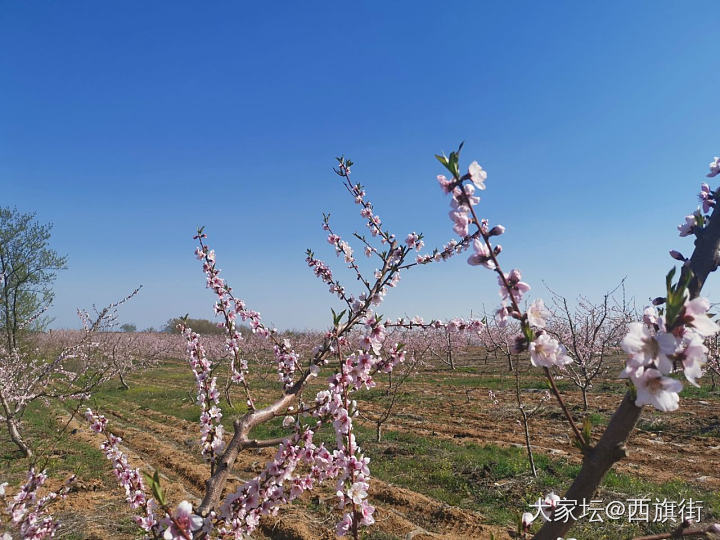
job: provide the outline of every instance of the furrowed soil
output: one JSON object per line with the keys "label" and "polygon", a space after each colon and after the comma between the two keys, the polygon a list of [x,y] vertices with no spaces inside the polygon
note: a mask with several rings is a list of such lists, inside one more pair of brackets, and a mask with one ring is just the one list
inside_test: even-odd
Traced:
{"label": "furrowed soil", "polygon": [[[357,420],[357,439],[371,460],[370,502],[376,507],[375,525],[362,531],[364,539],[516,538],[517,518],[539,497],[553,489],[562,494],[578,470],[582,455],[571,443],[570,432],[554,399],[543,401],[544,381],[529,369],[521,374],[521,399],[530,407],[538,406],[528,425],[539,475],[534,479],[527,464],[524,431],[518,420],[513,376],[502,362],[482,361],[470,350],[458,359],[458,370],[427,366],[406,381],[397,394],[390,418],[382,425],[383,439],[376,443],[374,419],[389,403],[381,378],[377,388],[357,394],[363,416]],[[703,500],[702,522],[720,519],[720,394],[706,389],[683,391],[680,411],[662,415],[647,408],[629,443],[629,457],[618,464],[596,496],[606,502],[640,497]],[[194,381],[184,361],[166,361],[161,367],[129,376],[130,390],[120,390],[113,381],[93,397],[90,406],[108,418],[110,431],[121,437],[131,465],[151,474],[157,470],[169,500],[199,502],[210,467],[199,458],[198,412],[193,402]],[[37,450],[47,456],[52,476],[50,487],[57,487],[67,473],[77,472],[80,479],[68,498],[55,504],[52,510],[62,524],[59,538],[127,539],[140,537],[107,462],[97,449],[104,437],[91,432],[82,418],[72,416],[69,408],[36,410],[26,418],[29,435],[47,439]],[[339,518],[333,482],[310,491],[274,516],[264,517],[254,538],[293,539],[334,539],[334,525]],[[603,379],[589,395],[589,411],[583,411],[581,394],[566,379],[559,382],[563,396],[579,424],[587,416],[593,423],[593,437],[598,438],[626,388],[621,380]],[[590,524],[581,520],[570,535],[579,538],[628,538],[642,533],[669,532],[674,527],[659,523],[616,523]],[[274,448],[246,450],[239,455],[226,489],[228,493],[259,473],[274,454]],[[17,486],[26,463],[5,438],[0,438],[0,464]],[[278,395],[272,375],[255,380],[255,401],[265,404]],[[273,437],[284,434],[280,418],[252,436]],[[233,408],[222,402],[228,432],[232,431]],[[333,441],[331,432],[319,430],[316,441]],[[306,397],[321,389],[325,378],[322,374]],[[52,442],[64,425],[68,425],[58,443]],[[235,404],[243,401],[239,392],[233,394]],[[493,390],[497,404],[487,395]]]}

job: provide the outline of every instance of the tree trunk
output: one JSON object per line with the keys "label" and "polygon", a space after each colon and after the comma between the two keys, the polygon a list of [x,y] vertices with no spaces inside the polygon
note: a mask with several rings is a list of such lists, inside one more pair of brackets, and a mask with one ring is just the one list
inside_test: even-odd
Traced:
{"label": "tree trunk", "polygon": [[452,347],[451,338],[449,332],[447,335],[447,341],[448,345],[447,352],[447,357],[449,365],[452,370],[455,370],[454,359],[453,360]]}
{"label": "tree trunk", "polygon": [[119,378],[123,388],[126,390],[130,389],[129,388],[129,386],[125,380],[122,372],[119,372]]}
{"label": "tree trunk", "polygon": [[[605,475],[615,463],[627,455],[626,443],[640,417],[642,409],[634,405],[633,395],[629,391],[612,417],[604,433],[596,446],[587,451],[580,470],[564,498],[570,500],[579,501],[591,499]],[[573,513],[567,521],[547,521],[535,536],[534,540],[555,540],[559,537],[564,537],[566,532],[574,525]]]}
{"label": "tree trunk", "polygon": [[379,443],[381,442],[382,434],[382,423],[377,421],[376,426],[376,442]]}
{"label": "tree trunk", "polygon": [[25,457],[32,458],[33,456],[33,452],[25,442],[20,434],[17,424],[15,420],[11,418],[7,418],[6,422],[11,440],[15,443],[22,452]]}
{"label": "tree trunk", "polygon": [[[565,495],[565,499],[578,501],[591,499],[605,475],[615,463],[627,455],[626,443],[641,416],[642,409],[634,404],[633,392],[627,392],[595,448],[587,450],[579,473]],[[698,297],[709,274],[720,267],[720,205],[714,208],[708,226],[696,233],[695,248],[688,264],[683,265],[679,282],[689,277],[688,293],[691,299]],[[534,538],[538,540],[554,540],[565,535],[575,522],[572,512],[567,522],[555,521],[547,521]]]}
{"label": "tree trunk", "polygon": [[585,387],[581,387],[582,397],[583,401],[583,405],[584,411],[587,411],[588,409],[587,392],[587,388]]}
{"label": "tree trunk", "polygon": [[534,462],[534,458],[531,446],[527,415],[524,410],[520,408],[521,415],[522,415],[526,447],[529,462],[533,476],[533,477],[537,477],[537,470]]}

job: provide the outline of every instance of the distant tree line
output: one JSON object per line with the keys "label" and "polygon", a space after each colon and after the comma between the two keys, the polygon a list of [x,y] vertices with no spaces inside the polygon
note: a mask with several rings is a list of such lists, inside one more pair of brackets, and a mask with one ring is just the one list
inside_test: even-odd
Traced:
{"label": "distant tree line", "polygon": [[[218,327],[216,322],[210,320],[197,318],[189,318],[183,321],[185,325],[189,327],[198,334],[205,335],[221,335],[225,333],[224,326]],[[166,333],[177,334],[181,333],[177,326],[182,320],[180,317],[169,319],[161,331]],[[238,329],[245,338],[251,333],[249,327],[238,325]]]}

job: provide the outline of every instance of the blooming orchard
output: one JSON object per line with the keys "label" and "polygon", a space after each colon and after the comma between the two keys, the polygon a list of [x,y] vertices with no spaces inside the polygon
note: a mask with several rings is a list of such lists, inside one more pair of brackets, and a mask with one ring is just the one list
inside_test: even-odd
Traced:
{"label": "blooming orchard", "polygon": [[[349,242],[333,229],[328,214],[321,221],[329,246],[359,285],[356,292],[343,285],[328,264],[308,250],[305,258],[309,268],[342,304],[342,312],[332,311],[332,323],[312,347],[298,345],[294,338],[266,325],[260,313],[249,308],[221,276],[215,252],[207,245],[204,230],[198,230],[196,251],[224,334],[224,353],[228,360],[231,385],[237,385],[244,396],[246,411],[233,417],[232,434],[224,431],[220,384],[217,378],[218,355],[209,354],[203,339],[184,321],[180,325],[200,413],[200,451],[211,469],[199,504],[166,500],[158,474],[144,482],[140,470],[132,468],[103,416],[88,408],[85,415],[93,430],[106,436],[102,447],[134,513],[137,524],[149,537],[166,539],[245,538],[257,528],[263,515],[275,515],[280,508],[323,483],[332,483],[340,516],[334,529],[338,535],[359,538],[361,528],[375,523],[375,508],[369,503],[370,461],[357,441],[355,424],[360,412],[356,391],[373,388],[379,373],[392,373],[397,366],[408,363],[408,347],[402,341],[401,331],[427,327],[484,336],[504,344],[510,367],[513,359],[526,351],[531,365],[542,371],[584,457],[580,471],[563,499],[551,491],[539,505],[547,520],[537,532],[537,538],[554,540],[566,534],[574,520],[552,520],[561,500],[589,500],[612,465],[625,456],[625,445],[646,404],[665,412],[679,408],[680,375],[696,386],[707,363],[707,342],[720,330],[708,316],[709,302],[698,295],[708,274],[716,268],[715,255],[720,247],[720,218],[713,219],[718,192],[703,184],[699,195],[702,206],[679,227],[680,236],[696,236],[696,247],[690,259],[673,250],[670,256],[683,264],[676,282],[674,269],[666,277],[666,293],[644,311],[643,320],[630,323],[610,339],[619,342],[627,357],[622,374],[632,385],[598,441],[594,441],[590,429],[579,429],[555,383],[555,374],[581,362],[579,350],[564,344],[560,332],[553,330],[552,313],[540,298],[526,304],[530,287],[519,269],[504,270],[501,264],[502,246],[496,242],[507,230],[478,216],[479,192],[486,189],[487,172],[475,161],[462,173],[459,164],[460,150],[437,158],[450,174],[437,176],[442,191],[450,197],[450,220],[457,239],[426,253],[422,234],[414,232],[398,237],[386,230],[362,186],[350,181],[351,161],[338,157],[337,175],[357,206],[368,233],[352,235],[376,269],[367,272]],[[405,270],[451,257],[469,250],[468,263],[494,272],[499,286],[499,305],[489,321],[455,319],[425,323],[418,318],[387,321],[377,310]],[[278,391],[272,399],[252,387],[248,358],[253,348],[240,330],[241,322],[248,326],[254,339],[270,347]],[[264,465],[261,472],[228,492],[228,477],[240,452],[263,447],[275,448],[274,458]],[[251,429],[281,417],[284,436],[262,439],[251,437]],[[521,515],[521,533],[526,534],[535,526],[533,514]],[[318,443],[317,433],[324,428],[334,433],[334,444]],[[526,409],[520,399],[517,383],[518,408],[524,419],[528,451],[530,446]],[[41,516],[42,505],[35,505],[33,523],[50,528]],[[33,476],[24,496],[29,500],[41,482]],[[310,392],[308,383],[317,377],[323,389]],[[720,162],[716,157],[708,177],[720,174]]]}
{"label": "blooming orchard", "polygon": [[[350,396],[356,390],[374,386],[373,373],[390,370],[405,357],[397,344],[387,357],[378,356],[386,340],[386,323],[372,310],[397,283],[402,269],[450,257],[473,247],[467,263],[482,266],[496,273],[501,303],[494,316],[500,326],[517,320],[519,332],[512,338],[512,354],[528,350],[531,364],[543,370],[585,456],[603,454],[604,461],[586,459],[578,479],[587,476],[590,480],[584,488],[592,493],[607,470],[620,457],[616,445],[624,443],[644,403],[665,411],[677,409],[681,383],[671,376],[677,364],[689,382],[696,384],[708,351],[701,341],[717,332],[717,326],[707,317],[708,301],[687,292],[693,275],[690,262],[686,262],[679,282],[672,284],[673,272],[667,277],[667,296],[655,302],[664,308],[646,310],[643,323],[631,323],[621,345],[629,355],[623,375],[635,385],[629,398],[638,412],[627,427],[623,421],[623,407],[630,407],[627,396],[599,443],[593,447],[588,433],[579,431],[554,383],[552,370],[561,369],[573,361],[567,350],[546,328],[550,314],[539,298],[524,311],[520,305],[530,289],[517,268],[505,273],[498,259],[503,249],[495,241],[506,229],[478,217],[475,208],[480,200],[475,191],[485,189],[486,172],[474,161],[464,175],[459,172],[459,151],[437,158],[452,175],[437,177],[442,188],[451,198],[449,215],[460,238],[429,254],[418,253],[414,263],[405,262],[409,252],[423,249],[422,236],[411,232],[402,246],[383,226],[361,185],[349,182],[351,162],[340,158],[337,172],[358,206],[372,238],[380,240],[384,252],[364,236],[356,233],[367,257],[377,257],[381,265],[368,280],[355,260],[353,248],[332,229],[327,215],[322,222],[330,244],[366,289],[359,294],[351,294],[334,276],[331,268],[308,250],[307,265],[347,307],[340,315],[333,313],[333,326],[306,362],[287,339],[278,339],[276,330],[266,327],[259,314],[237,299],[219,274],[214,253],[204,243],[205,234],[199,230],[197,256],[202,262],[208,285],[216,295],[216,312],[224,320],[233,381],[243,387],[249,412],[235,422],[235,433],[227,445],[223,436],[217,384],[197,334],[183,327],[201,409],[202,452],[211,464],[211,475],[205,496],[195,515],[186,501],[173,511],[162,501],[146,502],[144,520],[148,530],[167,538],[190,538],[216,535],[241,537],[255,529],[262,514],[271,513],[314,485],[335,478],[339,506],[344,512],[335,532],[357,538],[359,526],[372,524],[374,509],[368,502],[369,462],[358,445],[352,428],[359,406]],[[248,365],[241,354],[242,337],[234,325],[238,319],[249,323],[253,333],[272,341],[282,396],[265,408],[257,408],[247,379]],[[276,457],[262,473],[221,500],[222,488],[237,453],[244,448],[277,445]],[[275,416],[286,416],[283,425],[293,433],[279,440],[258,441],[248,438],[250,428]],[[307,381],[329,366],[333,358],[337,363],[326,388],[308,403],[297,396]],[[331,450],[313,442],[314,432],[323,424],[332,425],[336,435],[336,448]],[[700,234],[709,218],[698,211],[680,227],[680,235]],[[564,535],[570,525],[550,522],[538,532],[541,539]],[[704,185],[700,195],[705,211],[713,207],[715,195]],[[357,324],[363,328],[359,349],[352,349],[349,337]],[[686,261],[678,252],[672,257]],[[473,330],[482,329],[478,321]],[[720,170],[716,164],[710,173]],[[155,511],[163,515],[155,520]]]}

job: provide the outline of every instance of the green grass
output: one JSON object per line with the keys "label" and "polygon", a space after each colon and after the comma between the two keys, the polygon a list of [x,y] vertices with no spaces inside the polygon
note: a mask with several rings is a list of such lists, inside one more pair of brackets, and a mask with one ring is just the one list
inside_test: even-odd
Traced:
{"label": "green grass", "polygon": [[593,426],[603,426],[608,424],[609,418],[605,415],[600,413],[594,412],[590,412],[587,416],[590,420]]}
{"label": "green grass", "polygon": [[706,400],[720,400],[720,388],[716,387],[716,389],[712,391],[712,387],[708,377],[701,382],[702,386],[699,388],[689,384],[685,384],[684,388],[680,394],[680,399],[685,399],[690,398]]}
{"label": "green grass", "polygon": [[[530,473],[525,450],[520,448],[502,448],[495,445],[470,443],[456,444],[452,441],[422,437],[406,433],[387,431],[383,444],[369,443],[367,434],[359,430],[358,437],[371,460],[372,475],[382,480],[414,490],[451,505],[467,508],[481,512],[489,523],[513,527],[521,513],[529,509],[531,504],[551,490],[561,493],[568,487],[581,467],[564,459],[552,458],[542,454],[534,455],[539,477],[533,478]],[[720,495],[696,487],[681,481],[658,483],[627,474],[610,471],[596,496],[606,502],[642,497],[674,500],[679,502],[683,499],[703,500],[707,519],[716,519],[720,514]],[[614,538],[649,532],[663,532],[662,524],[610,523],[599,525],[580,521],[573,531],[580,538]]]}
{"label": "green grass", "polygon": [[[72,433],[66,432],[63,436],[59,436],[59,426],[50,410],[36,402],[28,407],[23,418],[23,436],[35,453],[38,467],[46,466],[50,476],[63,477],[74,473],[82,480],[97,478],[110,479],[110,472],[106,458],[99,449],[72,437]],[[9,439],[2,437],[0,441],[0,468],[3,472],[3,480],[16,483],[24,477],[28,467],[28,460],[21,455],[18,449]]]}

